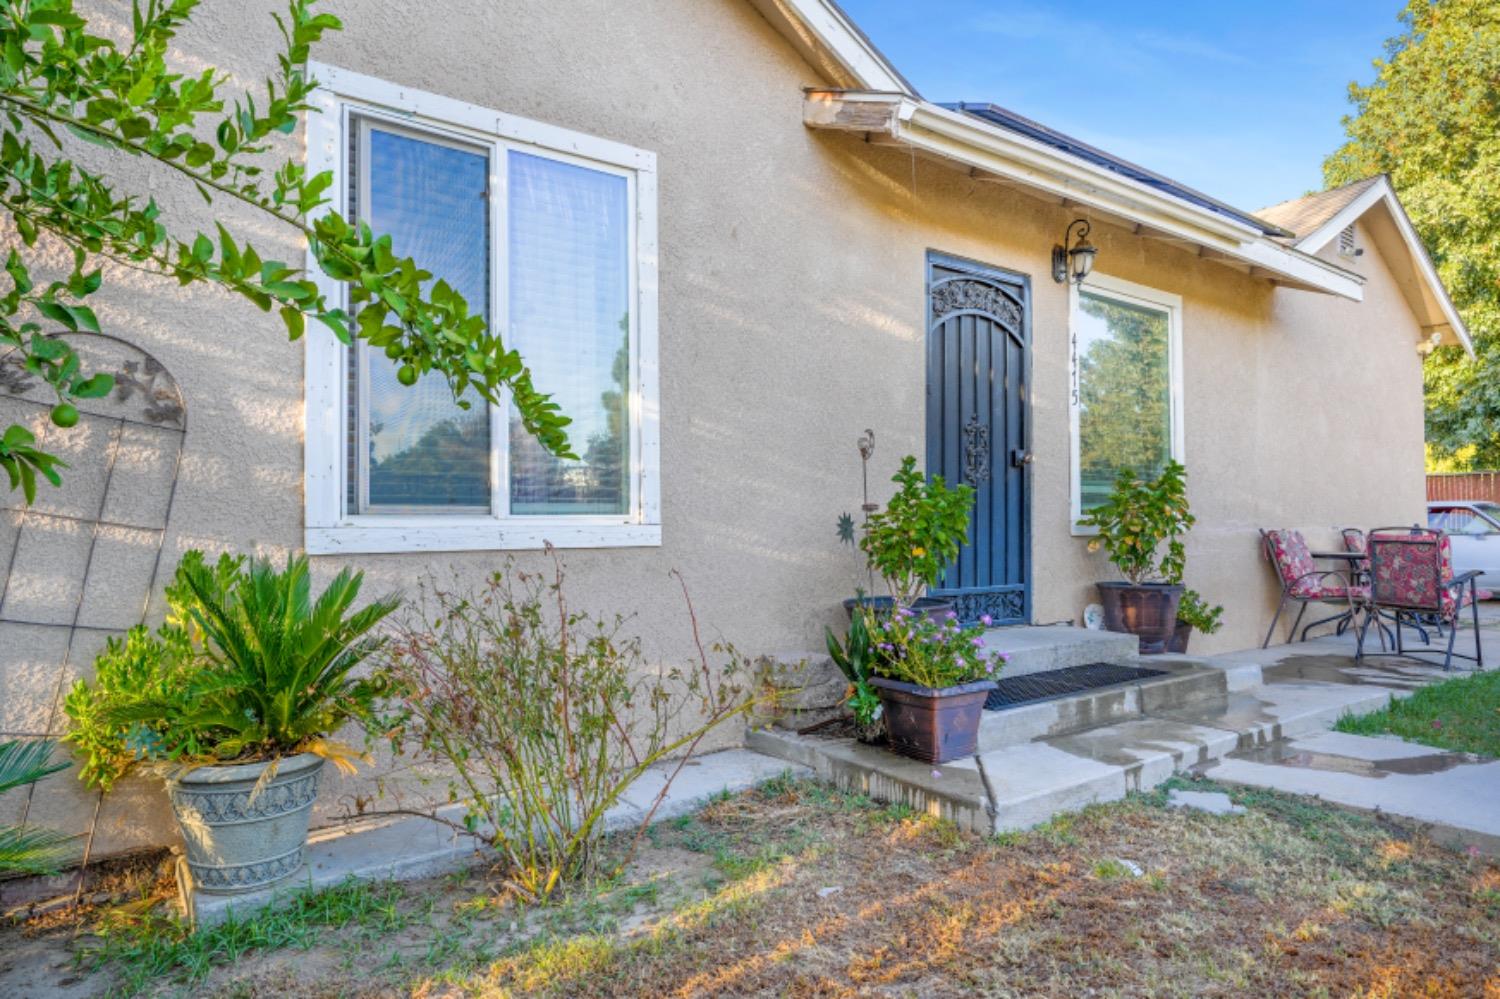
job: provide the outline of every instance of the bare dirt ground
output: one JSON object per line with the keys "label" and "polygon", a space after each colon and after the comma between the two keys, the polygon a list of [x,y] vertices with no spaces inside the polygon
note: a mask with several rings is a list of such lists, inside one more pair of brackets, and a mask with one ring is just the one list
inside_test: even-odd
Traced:
{"label": "bare dirt ground", "polygon": [[654,828],[621,876],[542,908],[525,908],[497,894],[485,872],[401,885],[353,885],[302,899],[295,909],[188,937],[167,920],[132,909],[39,919],[0,930],[0,996],[52,998],[117,993],[235,997],[757,995],[814,996],[1442,996],[1500,999],[1500,864],[1475,856],[1450,853],[1376,820],[1273,793],[1235,791],[1248,815],[1218,817],[1166,809],[1165,790],[1062,818],[1037,831],[993,840],[967,835],[942,822],[801,781],[781,780]]}

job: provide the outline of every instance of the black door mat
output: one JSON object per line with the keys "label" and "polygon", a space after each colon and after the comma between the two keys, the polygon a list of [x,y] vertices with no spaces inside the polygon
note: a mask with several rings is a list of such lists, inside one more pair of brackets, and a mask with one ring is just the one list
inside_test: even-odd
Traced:
{"label": "black door mat", "polygon": [[998,680],[998,688],[990,693],[984,705],[986,710],[995,711],[1063,697],[1083,691],[1107,687],[1165,675],[1169,671],[1098,662]]}

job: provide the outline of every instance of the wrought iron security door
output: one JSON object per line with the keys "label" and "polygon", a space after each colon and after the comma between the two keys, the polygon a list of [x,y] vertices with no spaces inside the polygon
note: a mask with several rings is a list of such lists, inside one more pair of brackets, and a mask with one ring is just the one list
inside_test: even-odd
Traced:
{"label": "wrought iron security door", "polygon": [[996,624],[1026,623],[1030,619],[1029,482],[1030,451],[1029,402],[1026,383],[1029,364],[1029,281],[1024,277],[933,252],[928,259],[927,411],[927,469],[951,484],[966,483],[977,491],[967,542],[933,594],[954,597],[960,617],[968,622],[989,614]]}

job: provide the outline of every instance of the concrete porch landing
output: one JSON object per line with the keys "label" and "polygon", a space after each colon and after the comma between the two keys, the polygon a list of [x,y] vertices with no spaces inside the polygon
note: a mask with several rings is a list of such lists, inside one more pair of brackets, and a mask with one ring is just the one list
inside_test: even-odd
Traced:
{"label": "concrete porch landing", "polygon": [[[1341,715],[1378,709],[1422,686],[1458,674],[1407,659],[1377,658],[1354,664],[1352,640],[1332,638],[1197,659],[1179,656],[1146,657],[1139,665],[1172,670],[1169,676],[984,715],[978,754],[934,768],[855,741],[769,730],[751,732],[748,747],[803,765],[841,786],[949,818],[975,832],[995,833],[1031,827],[1062,811],[1121,798],[1131,791],[1151,788],[1177,772],[1204,768],[1216,779],[1255,781],[1250,767],[1290,768],[1239,753],[1271,750],[1324,734]],[[1500,802],[1500,764],[1469,767],[1451,779],[1455,795],[1480,792],[1468,782],[1481,781],[1490,797]],[[1500,663],[1500,633],[1486,623],[1484,633]],[[1361,796],[1351,791],[1338,800],[1360,808]],[[1489,845],[1458,833],[1456,841]],[[1413,820],[1431,821],[1425,812]]]}
{"label": "concrete porch landing", "polygon": [[1004,650],[1008,656],[1004,674],[1007,678],[1097,662],[1122,662],[1135,660],[1138,656],[1138,641],[1133,636],[1103,631],[1097,631],[1065,625],[1013,626],[990,629],[983,635],[989,647]]}

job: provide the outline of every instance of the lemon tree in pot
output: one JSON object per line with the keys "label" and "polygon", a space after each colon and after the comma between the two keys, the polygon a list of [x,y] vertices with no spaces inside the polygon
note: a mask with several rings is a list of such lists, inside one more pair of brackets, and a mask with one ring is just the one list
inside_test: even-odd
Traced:
{"label": "lemon tree in pot", "polygon": [[1143,480],[1127,469],[1121,470],[1107,499],[1080,518],[1080,525],[1096,529],[1098,535],[1089,541],[1089,551],[1103,549],[1126,580],[1097,583],[1107,630],[1136,634],[1143,654],[1161,654],[1174,634],[1183,587],[1180,582],[1185,564],[1185,549],[1182,538],[1196,521],[1189,510],[1185,486],[1185,468],[1179,463],[1170,460],[1157,478]]}
{"label": "lemon tree in pot", "polygon": [[916,457],[907,455],[891,481],[899,487],[884,509],[869,514],[858,546],[865,555],[869,571],[882,579],[890,595],[886,598],[861,596],[844,602],[852,616],[855,606],[869,607],[885,615],[895,608],[908,608],[940,616],[952,607],[951,600],[923,596],[926,590],[938,584],[945,566],[956,558],[966,536],[975,492],[969,485],[947,486],[941,476],[926,477],[916,466]]}
{"label": "lemon tree in pot", "polygon": [[110,642],[96,662],[95,679],[77,682],[64,701],[72,726],[65,738],[82,758],[81,779],[107,791],[129,770],[142,765],[163,776],[181,830],[193,888],[212,893],[250,892],[288,878],[302,868],[310,811],[326,759],[351,772],[360,751],[330,738],[345,722],[370,720],[381,684],[352,674],[382,643],[371,630],[400,604],[391,597],[355,609],[363,575],[342,571],[315,597],[307,557],[292,557],[282,570],[265,561],[224,556],[210,566],[200,551],[185,554],[166,593],[170,614],[154,633],[141,626]]}

